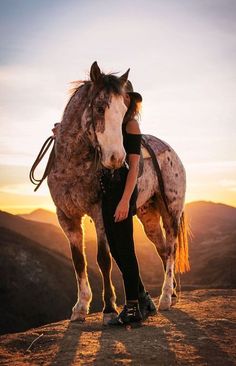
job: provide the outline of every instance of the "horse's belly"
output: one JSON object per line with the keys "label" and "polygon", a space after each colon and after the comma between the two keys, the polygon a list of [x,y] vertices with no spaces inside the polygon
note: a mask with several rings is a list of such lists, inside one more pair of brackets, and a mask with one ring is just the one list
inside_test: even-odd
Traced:
{"label": "horse's belly", "polygon": [[157,187],[158,183],[156,174],[154,169],[153,168],[153,164],[151,158],[145,158],[144,161],[143,172],[142,176],[138,178],[138,183],[137,181],[138,189],[138,197],[136,203],[137,208],[141,207],[157,190]]}
{"label": "horse's belly", "polygon": [[[170,151],[166,151],[156,155],[160,168],[162,176],[165,189],[165,194],[167,198],[168,202],[175,206],[179,207],[182,203],[184,199],[186,187],[186,181],[185,170],[181,161],[178,156],[172,148]],[[160,194],[160,190],[159,183],[155,169],[151,158],[144,158],[144,167],[142,176],[138,178],[138,190],[139,192],[137,200],[137,208],[141,207],[154,193]]]}
{"label": "horse's belly", "polygon": [[172,148],[171,151],[167,151],[160,155],[159,160],[162,175],[164,184],[165,192],[166,197],[169,204],[172,208],[172,210],[179,210],[184,203],[185,194],[186,190],[186,173],[183,165],[180,159],[176,153]]}

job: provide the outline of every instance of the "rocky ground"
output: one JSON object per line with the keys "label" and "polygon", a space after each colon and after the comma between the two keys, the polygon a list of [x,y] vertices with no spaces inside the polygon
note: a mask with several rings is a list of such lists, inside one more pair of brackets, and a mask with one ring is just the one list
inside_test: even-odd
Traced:
{"label": "rocky ground", "polygon": [[85,323],[71,323],[67,320],[62,321],[26,331],[22,333],[8,334],[0,337],[0,365],[58,365],[62,366],[75,365],[164,365],[210,365],[219,366],[236,365],[235,330],[236,306],[236,290],[197,290],[182,293],[181,298],[177,305],[168,312],[162,312],[144,322],[140,328],[115,328],[101,326],[101,313],[90,314]]}

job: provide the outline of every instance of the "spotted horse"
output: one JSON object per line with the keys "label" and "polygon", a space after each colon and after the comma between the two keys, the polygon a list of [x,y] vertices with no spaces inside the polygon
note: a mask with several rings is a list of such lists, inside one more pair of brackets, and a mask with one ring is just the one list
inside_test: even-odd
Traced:
{"label": "spotted horse", "polygon": [[[99,180],[102,167],[110,169],[117,169],[124,164],[126,153],[123,145],[122,122],[127,109],[123,99],[125,83],[128,79],[129,70],[119,77],[113,74],[106,74],[101,71],[98,65],[95,61],[90,68],[90,79],[77,84],[65,108],[62,120],[56,129],[56,138],[50,137],[48,143],[55,142],[43,177],[40,181],[34,178],[34,171],[39,161],[44,154],[43,147],[31,169],[30,174],[31,181],[37,185],[36,191],[46,177],[51,196],[56,208],[58,220],[69,242],[77,282],[78,292],[77,300],[72,310],[71,321],[84,321],[89,311],[92,295],[87,272],[87,264],[84,249],[84,240],[82,220],[86,214],[92,219],[95,225],[97,238],[97,261],[103,278],[103,324],[107,324],[108,320],[116,316],[117,312],[115,290],[111,280],[112,261],[102,219],[101,202],[101,191]],[[184,167],[176,153],[168,144],[154,136],[142,134],[142,141],[138,181],[137,216],[142,224],[147,236],[155,246],[162,261],[165,274],[159,305],[159,310],[168,310],[176,300],[176,288],[175,273],[187,271],[189,267],[188,254],[188,242],[184,210],[184,205],[186,185],[186,176]]]}

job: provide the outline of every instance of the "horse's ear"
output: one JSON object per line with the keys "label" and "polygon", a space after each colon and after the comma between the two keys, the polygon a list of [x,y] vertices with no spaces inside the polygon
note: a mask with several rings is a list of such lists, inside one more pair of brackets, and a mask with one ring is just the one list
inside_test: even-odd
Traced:
{"label": "horse's ear", "polygon": [[101,76],[101,72],[99,67],[97,63],[97,61],[95,61],[92,65],[90,71],[90,77],[91,81],[96,82],[99,78]]}
{"label": "horse's ear", "polygon": [[128,79],[128,74],[129,76],[130,67],[119,79],[121,82],[122,86],[125,84]]}

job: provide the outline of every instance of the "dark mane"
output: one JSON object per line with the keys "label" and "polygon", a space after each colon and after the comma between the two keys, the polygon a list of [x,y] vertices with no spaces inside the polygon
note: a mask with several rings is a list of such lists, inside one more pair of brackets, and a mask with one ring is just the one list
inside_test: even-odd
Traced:
{"label": "dark mane", "polygon": [[[99,79],[95,84],[95,89],[96,93],[102,90],[109,94],[112,93],[118,95],[122,94],[122,84],[119,78],[113,74],[115,73],[105,74],[102,73],[100,78]],[[73,86],[70,90],[72,97],[81,87],[88,86],[85,88],[87,91],[92,84],[92,80],[87,80],[81,81],[83,80],[77,80],[79,81],[74,81],[70,83],[74,85]]]}
{"label": "dark mane", "polygon": [[117,95],[122,94],[122,84],[119,78],[113,74],[115,73],[105,74],[102,73],[98,84],[101,85],[101,89],[105,89],[106,92],[110,94],[111,93],[113,93]]}
{"label": "dark mane", "polygon": [[76,80],[78,81],[73,81],[70,83],[74,86],[73,87],[69,89],[69,92],[72,98],[76,93],[76,92],[82,88],[82,87],[87,86],[86,88],[83,88],[87,91],[89,88],[89,86],[93,83],[89,80]]}

